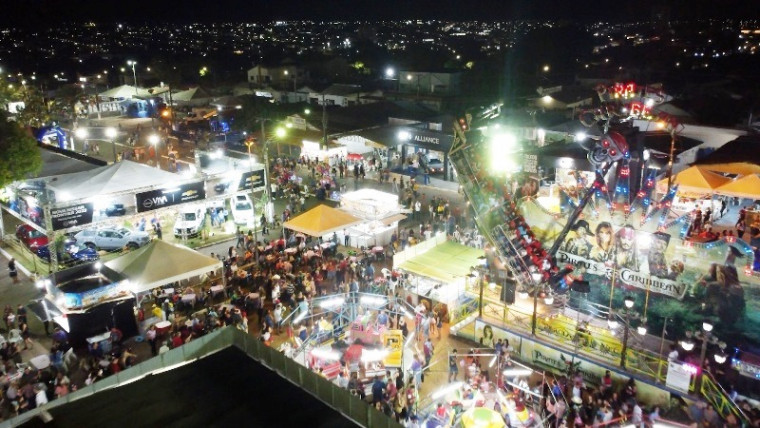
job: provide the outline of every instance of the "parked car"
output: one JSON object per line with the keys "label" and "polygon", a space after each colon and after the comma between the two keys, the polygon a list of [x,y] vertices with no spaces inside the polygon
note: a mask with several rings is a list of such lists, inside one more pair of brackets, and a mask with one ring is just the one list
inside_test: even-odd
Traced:
{"label": "parked car", "polygon": [[439,173],[443,172],[443,163],[440,159],[434,158],[430,158],[428,161],[427,166],[429,170],[430,173]]}
{"label": "parked car", "polygon": [[247,225],[254,228],[256,217],[254,214],[252,201],[248,195],[237,195],[229,199],[233,219],[235,224]]}
{"label": "parked car", "polygon": [[231,180],[225,180],[217,183],[214,187],[214,188],[217,193],[218,194],[222,194],[227,192],[232,182]]}
{"label": "parked car", "polygon": [[86,229],[81,231],[74,235],[77,242],[91,248],[108,250],[119,249],[126,247],[132,249],[138,248],[150,242],[150,237],[148,233],[139,231],[135,231],[121,227],[110,227],[112,228],[90,229]]}
{"label": "parked car", "polygon": [[205,209],[200,206],[189,206],[181,209],[178,213],[173,229],[175,237],[190,237],[197,236],[203,228],[205,220]]}
{"label": "parked car", "polygon": [[38,248],[48,245],[48,237],[33,227],[27,224],[22,224],[17,227],[16,232],[16,237],[27,247],[33,251],[36,252]]}
{"label": "parked car", "polygon": [[123,204],[119,203],[113,203],[106,207],[104,211],[106,216],[122,216],[126,215],[126,210]]}
{"label": "parked car", "polygon": [[[64,252],[57,255],[59,262],[69,262],[73,261],[74,264],[95,261],[100,258],[97,250],[77,243],[73,240],[66,240],[63,245],[64,247]],[[50,262],[50,255],[49,248],[47,245],[38,248],[37,252],[37,256]]]}

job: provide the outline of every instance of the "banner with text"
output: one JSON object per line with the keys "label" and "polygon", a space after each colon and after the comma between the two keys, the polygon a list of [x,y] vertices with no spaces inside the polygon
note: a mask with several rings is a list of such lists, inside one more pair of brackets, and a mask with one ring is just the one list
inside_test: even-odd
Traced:
{"label": "banner with text", "polygon": [[138,212],[144,212],[159,209],[188,202],[199,201],[206,198],[205,186],[205,182],[200,181],[180,185],[175,187],[168,188],[149,191],[136,194],[136,204]]}
{"label": "banner with text", "polygon": [[94,211],[93,203],[85,203],[59,208],[52,208],[50,212],[53,230],[60,230],[76,226],[79,226],[92,223]]}

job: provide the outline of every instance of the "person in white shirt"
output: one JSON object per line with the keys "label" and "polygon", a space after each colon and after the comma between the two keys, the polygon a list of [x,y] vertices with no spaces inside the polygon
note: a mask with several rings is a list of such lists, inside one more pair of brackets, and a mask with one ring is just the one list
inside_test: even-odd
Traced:
{"label": "person in white shirt", "polygon": [[48,399],[46,394],[44,385],[37,385],[34,389],[36,393],[35,398],[36,407],[40,407],[48,403]]}
{"label": "person in white shirt", "polygon": [[679,353],[675,344],[671,344],[670,347],[671,351],[668,353],[668,357],[667,358],[669,362],[672,361],[678,361],[679,357]]}

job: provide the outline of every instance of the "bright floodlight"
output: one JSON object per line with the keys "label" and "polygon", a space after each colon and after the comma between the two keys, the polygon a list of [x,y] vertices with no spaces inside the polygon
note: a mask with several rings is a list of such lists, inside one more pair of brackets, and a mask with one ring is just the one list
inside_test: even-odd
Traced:
{"label": "bright floodlight", "polygon": [[650,151],[648,150],[644,150],[642,154],[643,160],[646,161],[650,158]]}
{"label": "bright floodlight", "polygon": [[618,327],[618,323],[616,319],[614,317],[610,317],[608,320],[608,324],[609,328],[614,330],[615,329]]}
{"label": "bright floodlight", "polygon": [[154,134],[151,134],[148,138],[149,143],[153,145],[154,145],[158,144],[159,140],[160,139],[158,135]]}
{"label": "bright floodlight", "polygon": [[516,165],[514,161],[510,156],[514,151],[517,144],[517,139],[513,134],[505,133],[499,133],[492,136],[490,142],[491,162],[493,171],[502,172],[513,171],[516,169]]}
{"label": "bright floodlight", "polygon": [[395,74],[395,70],[391,67],[387,67],[385,71],[385,76],[388,78],[393,78]]}
{"label": "bright floodlight", "polygon": [[719,364],[722,364],[726,362],[728,356],[723,352],[721,350],[721,353],[718,353],[714,355],[714,357],[715,361]]}
{"label": "bright floodlight", "polygon": [[551,305],[554,303],[554,299],[553,295],[547,295],[544,299],[544,303],[547,305]]}
{"label": "bright floodlight", "polygon": [[583,141],[587,138],[587,134],[583,132],[580,132],[575,135],[575,141],[579,142]]}
{"label": "bright floodlight", "polygon": [[704,321],[702,325],[704,331],[707,332],[711,332],[713,329],[713,324],[707,321]]}
{"label": "bright floodlight", "polygon": [[278,138],[281,138],[285,136],[286,134],[286,133],[285,129],[280,127],[276,129],[275,134]]}
{"label": "bright floodlight", "polygon": [[108,127],[105,131],[105,135],[110,139],[112,139],[116,137],[117,135],[117,131],[116,129],[112,127]]}
{"label": "bright floodlight", "polygon": [[634,301],[632,297],[628,296],[624,299],[624,303],[625,307],[629,309],[633,307],[635,302]]}
{"label": "bright floodlight", "polygon": [[77,138],[82,139],[86,139],[88,136],[88,132],[86,128],[77,128],[74,132]]}
{"label": "bright floodlight", "polygon": [[647,327],[644,325],[640,325],[637,329],[638,334],[644,336],[642,335],[646,335],[647,331]]}
{"label": "bright floodlight", "polygon": [[690,351],[694,348],[695,344],[693,341],[689,340],[685,340],[680,342],[681,347],[688,352],[689,351]]}

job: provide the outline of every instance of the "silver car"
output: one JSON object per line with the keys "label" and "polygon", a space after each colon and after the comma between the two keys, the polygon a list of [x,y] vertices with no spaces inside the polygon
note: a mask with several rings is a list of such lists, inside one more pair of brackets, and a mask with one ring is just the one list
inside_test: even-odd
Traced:
{"label": "silver car", "polygon": [[150,242],[150,237],[148,233],[139,231],[135,231],[121,227],[112,227],[114,228],[86,229],[79,232],[74,236],[78,243],[94,248],[107,250],[120,249],[126,247],[130,249],[136,249]]}

